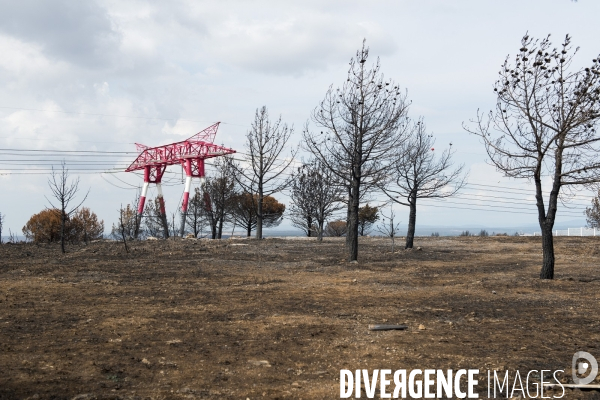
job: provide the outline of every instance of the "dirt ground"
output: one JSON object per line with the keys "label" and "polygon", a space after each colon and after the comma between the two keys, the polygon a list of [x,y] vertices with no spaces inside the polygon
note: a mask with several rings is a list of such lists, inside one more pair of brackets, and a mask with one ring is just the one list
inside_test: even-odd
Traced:
{"label": "dirt ground", "polygon": [[[0,246],[0,399],[301,399],[334,399],[340,397],[340,369],[480,369],[480,379],[490,370],[520,370],[523,376],[531,369],[565,370],[562,381],[571,382],[571,360],[576,350],[588,351],[600,360],[600,238],[556,237],[556,280],[544,282],[538,279],[541,262],[541,240],[534,237],[434,237],[415,240],[421,250],[406,251],[400,248],[392,255],[388,239],[361,238],[359,264],[346,263],[343,240],[329,239],[322,243],[306,240],[179,240],[132,242],[127,255],[121,243],[108,241],[68,247],[68,253],[62,256],[57,245],[16,244]],[[368,324],[408,324],[406,331],[371,332]],[[599,393],[567,390],[564,398],[599,399]],[[487,398],[485,382],[480,380],[480,398]]]}

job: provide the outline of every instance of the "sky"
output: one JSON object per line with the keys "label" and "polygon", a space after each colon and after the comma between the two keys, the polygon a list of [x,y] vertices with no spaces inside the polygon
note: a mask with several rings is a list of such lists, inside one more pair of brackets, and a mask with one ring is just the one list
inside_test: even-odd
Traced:
{"label": "sky", "polygon": [[[117,218],[120,206],[132,201],[142,178],[122,171],[135,157],[135,142],[153,146],[183,140],[217,121],[222,122],[215,141],[243,152],[245,137],[257,108],[266,106],[272,118],[280,117],[295,130],[290,146],[299,144],[303,128],[330,85],[341,86],[346,78],[348,62],[366,38],[371,63],[379,56],[382,73],[400,84],[408,92],[410,118],[423,117],[440,151],[452,143],[457,164],[465,163],[469,184],[459,196],[446,202],[425,200],[418,205],[417,225],[432,227],[511,227],[537,224],[531,183],[507,179],[487,163],[483,145],[463,128],[481,111],[491,110],[496,102],[492,88],[505,57],[518,51],[523,34],[541,38],[549,34],[557,46],[567,33],[580,48],[574,66],[588,65],[600,52],[599,2],[590,0],[470,1],[324,1],[140,1],[0,0],[0,181],[0,213],[5,214],[4,236],[10,231],[19,234],[30,216],[49,206],[48,170],[64,158],[73,178],[79,177],[82,195],[90,189],[85,204],[104,221],[108,232]],[[593,193],[583,190],[566,208],[561,205],[557,225],[580,227],[586,223],[583,212]],[[183,190],[180,167],[171,167],[165,184],[165,197],[168,213],[177,211]],[[83,158],[49,155],[48,150],[133,152],[129,154],[96,155]],[[405,226],[409,216],[406,207],[396,206],[396,217]],[[274,196],[289,205],[289,197],[284,193]],[[291,229],[290,221],[284,221],[279,229]],[[42,150],[34,154],[15,150]]]}

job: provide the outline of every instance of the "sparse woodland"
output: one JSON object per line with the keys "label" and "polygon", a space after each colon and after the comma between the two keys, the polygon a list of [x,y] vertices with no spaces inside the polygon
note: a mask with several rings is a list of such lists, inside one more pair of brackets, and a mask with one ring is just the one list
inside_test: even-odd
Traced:
{"label": "sparse woodland", "polygon": [[[162,237],[166,232],[219,239],[230,230],[243,230],[247,236],[263,237],[263,228],[278,226],[285,217],[308,236],[321,241],[324,236],[344,236],[348,262],[359,258],[358,235],[367,235],[381,216],[380,209],[387,204],[407,205],[409,212],[405,249],[414,247],[418,199],[446,198],[456,195],[466,183],[467,175],[463,165],[454,165],[452,144],[434,153],[435,138],[427,129],[423,117],[409,118],[410,101],[405,88],[383,74],[379,59],[370,58],[369,48],[364,44],[350,60],[348,74],[339,86],[332,84],[310,115],[310,120],[303,129],[301,144],[292,143],[294,128],[283,121],[281,116],[272,119],[266,106],[258,108],[239,156],[215,158],[204,182],[193,192],[186,215],[162,218],[156,200],[147,202],[143,215],[136,217],[136,200],[119,209],[119,223],[111,228],[112,238]],[[508,177],[533,181],[543,242],[543,262],[540,278],[553,279],[554,273],[553,228],[559,200],[573,191],[600,183],[600,139],[595,128],[600,115],[600,59],[594,59],[589,67],[571,71],[575,53],[568,35],[559,48],[553,48],[549,38],[537,40],[526,35],[517,54],[505,60],[494,88],[497,99],[496,109],[488,114],[480,113],[474,123],[464,127],[482,140],[491,163]],[[23,229],[26,239],[34,241],[60,241],[63,253],[65,242],[89,241],[102,236],[103,224],[89,209],[81,208],[86,196],[76,206],[72,206],[79,191],[79,179],[72,180],[63,163],[61,169],[53,173],[49,183],[52,194],[51,208],[33,216]],[[600,222],[597,199],[586,212],[589,227],[597,227]],[[542,176],[553,177],[547,201],[543,197]],[[300,148],[310,154],[310,160],[298,166],[296,157]],[[287,207],[276,197],[287,194],[291,201]],[[377,203],[373,199],[380,195],[388,200]],[[397,226],[394,222],[392,237],[397,236]],[[0,230],[5,216],[0,215]],[[176,218],[182,225],[175,227]]]}

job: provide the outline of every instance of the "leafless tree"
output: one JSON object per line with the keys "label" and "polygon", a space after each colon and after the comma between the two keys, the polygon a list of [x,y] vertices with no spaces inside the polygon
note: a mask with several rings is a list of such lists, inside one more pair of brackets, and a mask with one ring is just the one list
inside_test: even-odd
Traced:
{"label": "leafless tree", "polygon": [[192,234],[197,238],[202,235],[203,228],[207,225],[206,212],[206,202],[203,193],[200,188],[195,188],[195,194],[190,198],[189,207],[186,214],[186,226],[190,229]]}
{"label": "leafless tree", "polygon": [[[543,262],[540,277],[544,279],[553,279],[555,262],[552,231],[556,216],[558,199],[570,191],[600,182],[600,137],[597,132],[596,126],[600,117],[600,58],[593,59],[591,66],[573,72],[570,67],[577,49],[573,51],[569,34],[559,48],[553,48],[549,36],[541,40],[535,40],[526,35],[522,38],[520,50],[512,62],[508,56],[499,73],[499,78],[494,87],[497,97],[496,109],[487,117],[479,112],[475,127],[465,129],[481,137],[492,164],[506,176],[534,181],[538,220],[542,234]],[[551,179],[547,207],[545,203],[542,181],[545,176]]]}
{"label": "leafless tree", "polygon": [[71,206],[79,191],[79,177],[69,183],[69,173],[64,160],[61,164],[61,168],[59,171],[55,171],[53,166],[50,179],[48,180],[48,184],[52,193],[52,197],[57,201],[55,206],[52,201],[46,197],[51,206],[51,208],[60,210],[61,214],[61,249],[62,253],[65,253],[65,230],[66,222],[70,217],[83,203],[86,199],[89,193],[89,189],[81,202],[74,207]]}
{"label": "leafless tree", "polygon": [[347,79],[341,88],[334,89],[331,85],[324,98],[312,112],[311,119],[317,127],[316,131],[304,129],[304,143],[308,150],[328,169],[344,182],[348,194],[347,212],[348,232],[346,240],[349,262],[358,258],[358,211],[362,192],[380,180],[388,167],[392,151],[404,140],[404,127],[409,103],[398,85],[383,76],[380,72],[379,60],[370,68],[365,67],[370,52],[363,41],[363,46],[351,60]]}
{"label": "leafless tree", "polygon": [[395,159],[390,170],[390,178],[380,187],[392,201],[409,207],[409,220],[405,248],[412,248],[413,244],[416,224],[417,199],[447,198],[454,195],[464,186],[466,177],[463,173],[464,165],[454,168],[451,160],[453,153],[451,148],[444,150],[439,157],[435,157],[435,140],[432,135],[427,133],[423,118],[410,125],[409,133],[409,139],[395,149]]}
{"label": "leafless tree", "polygon": [[[172,232],[172,237],[176,237],[178,236],[178,232],[180,232],[179,226],[177,226],[175,221],[176,217],[176,213],[174,211],[172,214],[172,218],[171,227],[173,234]],[[185,221],[183,217],[179,219],[182,221],[182,224],[184,220]]]}
{"label": "leafless tree", "polygon": [[[113,223],[110,236],[116,240],[120,239],[123,231],[127,240],[130,240],[134,238],[137,227],[137,210],[128,203],[125,208],[121,207],[119,210],[119,220],[117,226]],[[138,232],[141,238],[145,237],[147,233],[144,229],[140,231],[138,228]]]}
{"label": "leafless tree", "polygon": [[293,174],[290,184],[290,197],[291,201],[290,212],[290,218],[292,225],[298,227],[305,233],[307,237],[311,237],[315,232],[315,223],[314,219],[315,211],[314,192],[317,188],[317,183],[312,179],[313,175],[309,170],[308,172],[309,164],[305,164],[298,168],[297,172]]}
{"label": "leafless tree", "polygon": [[224,224],[231,215],[233,206],[232,203],[237,193],[235,173],[235,166],[228,157],[220,157],[215,160],[213,174],[207,178],[205,182],[202,186],[203,195],[205,200],[205,215],[211,229],[213,239],[221,239]]}
{"label": "leafless tree", "polygon": [[297,172],[293,176],[290,185],[292,204],[290,210],[290,215],[293,225],[304,230],[309,237],[316,233],[318,241],[322,241],[325,221],[343,207],[342,199],[345,188],[340,184],[340,180],[328,169],[316,160],[312,160],[298,168]]}
{"label": "leafless tree", "polygon": [[391,250],[392,254],[394,253],[395,239],[398,235],[401,222],[394,223],[395,216],[396,216],[392,206],[389,215],[382,214],[382,222],[381,226],[377,227],[377,230],[385,236],[391,238]]}
{"label": "leafless tree", "polygon": [[146,202],[143,215],[144,230],[147,235],[151,237],[161,237],[168,238],[169,225],[167,218],[163,218],[163,215],[160,210],[160,203],[158,198],[156,198]]}
{"label": "leafless tree", "polygon": [[123,242],[126,252],[127,253],[129,253],[125,234],[126,230],[125,226],[125,222],[123,218],[124,210],[121,203],[121,206],[119,212],[120,216],[119,220],[119,224],[122,242]]}
{"label": "leafless tree", "polygon": [[270,121],[267,109],[265,106],[256,110],[255,118],[249,131],[246,136],[246,153],[242,155],[243,159],[242,164],[233,164],[236,171],[236,180],[245,192],[257,195],[256,210],[257,219],[256,230],[256,239],[262,239],[263,221],[264,217],[262,208],[263,204],[263,198],[281,191],[287,186],[289,180],[285,178],[286,172],[294,160],[298,149],[292,147],[286,155],[286,150],[290,138],[293,133],[293,127],[288,127],[287,124],[281,122],[281,117],[274,122]]}
{"label": "leafless tree", "polygon": [[121,207],[119,210],[119,219],[117,225],[113,223],[110,236],[115,240],[119,240],[122,235],[122,228],[124,229],[124,233],[127,240],[139,237],[143,238],[147,236],[147,232],[143,229],[141,229],[141,218],[138,219],[137,210],[137,206],[139,203],[139,198],[141,194],[141,189],[136,191],[136,195],[131,203],[127,204],[125,208]]}

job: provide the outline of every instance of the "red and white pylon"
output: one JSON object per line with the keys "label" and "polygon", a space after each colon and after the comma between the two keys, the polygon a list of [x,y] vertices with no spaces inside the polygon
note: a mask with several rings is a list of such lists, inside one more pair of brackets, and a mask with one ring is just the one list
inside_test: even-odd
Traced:
{"label": "red and white pylon", "polygon": [[220,123],[218,122],[184,141],[169,144],[150,148],[144,145],[136,144],[137,148],[140,153],[136,159],[125,171],[130,172],[140,170],[144,170],[144,183],[138,206],[136,222],[135,237],[138,238],[148,188],[150,183],[154,183],[157,187],[160,216],[163,227],[165,239],[169,237],[169,232],[161,181],[167,166],[181,164],[185,172],[186,176],[181,213],[181,220],[180,235],[183,236],[189,202],[189,193],[191,189],[192,178],[197,177],[203,181],[205,174],[204,159],[235,153],[235,150],[213,144],[214,138]]}
{"label": "red and white pylon", "polygon": [[204,184],[205,170],[204,159],[200,158],[187,158],[181,163],[186,175],[181,211],[181,215],[180,236],[183,237],[189,201],[192,179],[195,177],[200,178],[200,185]]}

